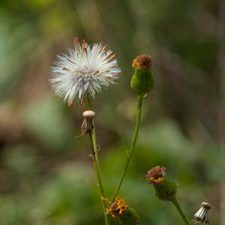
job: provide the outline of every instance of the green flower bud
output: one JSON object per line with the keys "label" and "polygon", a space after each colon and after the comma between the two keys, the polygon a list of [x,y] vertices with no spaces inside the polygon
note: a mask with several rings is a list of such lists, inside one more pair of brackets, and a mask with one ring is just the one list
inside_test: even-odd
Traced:
{"label": "green flower bud", "polygon": [[107,207],[106,210],[107,214],[112,214],[112,217],[114,217],[118,218],[121,224],[124,225],[137,225],[141,224],[139,222],[140,217],[137,211],[133,209],[129,208],[129,205],[126,205],[123,199],[119,197],[117,197],[115,201],[111,204],[111,202],[106,198],[102,197],[100,198],[104,200],[110,205],[109,210]]}
{"label": "green flower bud", "polygon": [[136,92],[139,94],[143,94],[143,95],[149,92],[153,89],[154,85],[154,82],[151,71],[152,59],[150,56],[143,54],[139,56],[133,61],[132,67],[136,67],[135,70],[135,72],[131,80],[131,88]]}
{"label": "green flower bud", "polygon": [[164,167],[161,168],[158,166],[148,171],[148,172],[146,176],[147,178],[145,179],[154,185],[156,195],[160,200],[169,201],[173,200],[176,197],[177,187],[175,183],[166,178],[164,178],[166,168]]}

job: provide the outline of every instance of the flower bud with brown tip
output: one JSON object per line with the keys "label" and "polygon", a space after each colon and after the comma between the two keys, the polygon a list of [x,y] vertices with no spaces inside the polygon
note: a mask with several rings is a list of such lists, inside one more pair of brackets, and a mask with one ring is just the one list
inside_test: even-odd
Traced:
{"label": "flower bud with brown tip", "polygon": [[151,56],[150,56],[143,54],[139,56],[133,61],[132,67],[136,67],[135,72],[131,80],[131,88],[136,92],[139,94],[143,94],[143,95],[149,92],[153,89],[154,83],[154,82],[151,71],[152,60]]}
{"label": "flower bud with brown tip", "polygon": [[118,218],[121,224],[124,225],[140,225],[139,221],[140,219],[140,217],[137,211],[129,207],[129,205],[126,205],[123,199],[119,197],[117,197],[115,201],[112,204],[109,200],[108,202],[108,199],[101,196],[101,199],[106,201],[110,206],[109,209],[107,207],[106,210],[107,214],[112,214],[112,217]]}
{"label": "flower bud with brown tip", "polygon": [[92,121],[95,116],[95,112],[91,110],[86,110],[88,111],[84,111],[82,115],[84,118],[84,120],[81,126],[82,134],[84,136],[91,132],[91,134],[94,127],[93,123]]}
{"label": "flower bud with brown tip", "polygon": [[177,187],[175,183],[164,177],[166,173],[165,172],[166,168],[165,167],[161,167],[157,166],[148,171],[148,172],[146,176],[146,181],[149,181],[150,184],[154,184],[153,185],[155,189],[156,197],[161,200],[167,201],[171,201],[176,197]]}

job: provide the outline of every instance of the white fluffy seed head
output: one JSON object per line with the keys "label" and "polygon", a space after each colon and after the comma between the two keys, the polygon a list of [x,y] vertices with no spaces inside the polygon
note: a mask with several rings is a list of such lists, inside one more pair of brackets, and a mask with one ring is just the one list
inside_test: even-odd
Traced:
{"label": "white fluffy seed head", "polygon": [[75,102],[83,102],[85,95],[94,100],[96,93],[100,92],[102,88],[112,86],[117,82],[119,82],[118,78],[121,72],[121,71],[117,66],[117,60],[112,58],[116,57],[111,50],[106,51],[107,46],[103,46],[102,43],[92,45],[92,47],[83,40],[82,46],[75,37],[74,41],[75,49],[68,49],[67,53],[61,55],[57,55],[58,60],[55,62],[55,66],[51,67],[51,77],[50,81],[53,89],[58,96],[64,98],[64,101],[67,101],[70,108]]}

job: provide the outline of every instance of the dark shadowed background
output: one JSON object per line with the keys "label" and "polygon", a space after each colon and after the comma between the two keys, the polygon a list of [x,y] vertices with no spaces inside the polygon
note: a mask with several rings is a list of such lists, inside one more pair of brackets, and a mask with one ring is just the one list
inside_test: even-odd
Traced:
{"label": "dark shadowed background", "polygon": [[[175,181],[178,187],[177,197],[186,215],[191,219],[203,201],[209,202],[213,208],[209,211],[209,219],[212,225],[225,225],[225,154],[224,150],[225,138],[225,1],[173,0],[113,0],[109,1],[103,0],[9,0],[0,2],[0,155],[0,225],[69,225],[104,224],[104,219],[93,166],[88,157],[91,151],[89,137],[81,137],[82,112],[87,109],[87,104],[83,107],[78,104],[70,108],[51,91],[49,80],[50,68],[55,60],[57,54],[65,52],[73,45],[74,36],[89,43],[97,43],[101,41],[117,54],[118,64],[122,71],[121,83],[101,93],[100,98],[95,100],[97,142],[100,146],[99,156],[106,196],[112,198],[126,159],[126,151],[130,145],[135,126],[136,110],[136,95],[131,89],[129,83],[133,73],[132,60],[142,53],[152,55],[153,61],[152,69],[156,87],[145,99],[139,136],[133,157],[119,195],[129,205],[140,213],[142,225],[152,224],[163,225],[182,224],[183,222],[172,203],[159,201],[154,195],[154,188],[144,180],[147,171],[153,167],[158,165],[167,167],[167,178]],[[119,223],[113,219],[114,225]]]}

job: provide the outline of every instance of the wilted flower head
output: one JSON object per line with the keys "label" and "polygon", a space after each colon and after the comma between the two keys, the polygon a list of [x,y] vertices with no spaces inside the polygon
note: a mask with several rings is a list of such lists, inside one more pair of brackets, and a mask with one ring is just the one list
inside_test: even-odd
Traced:
{"label": "wilted flower head", "polygon": [[133,61],[132,67],[133,67],[137,66],[139,70],[143,69],[142,70],[148,69],[150,68],[152,64],[152,60],[151,56],[150,56],[143,54],[139,56],[135,59]]}
{"label": "wilted flower head", "polygon": [[165,172],[166,168],[164,167],[160,168],[160,166],[157,166],[148,171],[147,175],[146,176],[146,181],[149,181],[149,183],[154,183],[152,184],[157,185],[161,183],[164,179],[165,174],[166,174]]}
{"label": "wilted flower head", "polygon": [[90,132],[91,134],[94,127],[92,120],[93,120],[95,116],[95,112],[91,110],[86,110],[88,111],[84,111],[82,115],[83,115],[84,119],[84,120],[81,126],[82,134],[84,136],[88,134]]}
{"label": "wilted flower head", "polygon": [[82,44],[78,43],[78,38],[75,38],[74,41],[75,49],[68,49],[68,53],[63,54],[57,56],[58,60],[55,62],[55,66],[51,68],[52,73],[51,84],[53,89],[58,96],[64,98],[64,101],[67,101],[70,108],[75,102],[83,102],[86,95],[87,96],[92,99],[94,99],[96,94],[100,92],[103,87],[113,86],[115,82],[119,82],[118,76],[122,72],[117,66],[117,60],[112,58],[116,57],[111,50],[106,51],[107,45],[103,46],[101,41],[99,44],[95,44],[91,47],[84,39]]}
{"label": "wilted flower head", "polygon": [[107,212],[111,214],[112,214],[113,217],[118,217],[116,216],[123,214],[127,209],[128,211],[129,205],[126,205],[123,199],[119,197],[117,197],[115,202],[112,203],[109,210]]}
{"label": "wilted flower head", "polygon": [[201,204],[201,208],[196,212],[194,216],[194,220],[190,221],[195,224],[197,223],[201,224],[205,222],[205,224],[209,224],[210,225],[210,223],[208,219],[208,215],[207,214],[209,209],[211,209],[210,203],[209,205],[207,202],[202,202]]}
{"label": "wilted flower head", "polygon": [[129,206],[130,205],[125,205],[125,203],[123,199],[119,197],[116,198],[116,202],[115,200],[112,204],[107,198],[105,198],[101,196],[101,199],[106,201],[110,206],[109,209],[107,207],[106,210],[108,214],[112,214],[113,217],[117,217],[122,214],[127,210],[128,210]]}

